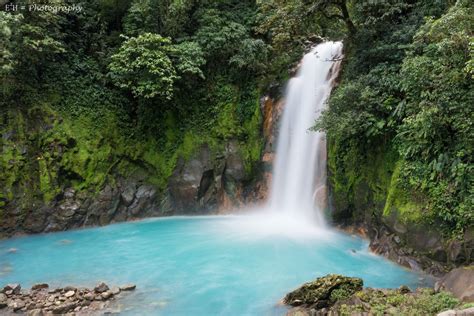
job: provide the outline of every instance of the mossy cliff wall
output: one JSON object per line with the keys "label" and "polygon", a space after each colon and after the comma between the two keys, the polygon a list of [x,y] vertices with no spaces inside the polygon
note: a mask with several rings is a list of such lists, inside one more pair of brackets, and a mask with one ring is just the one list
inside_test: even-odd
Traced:
{"label": "mossy cliff wall", "polygon": [[224,211],[240,204],[245,200],[258,170],[262,145],[260,105],[256,96],[252,112],[243,123],[237,119],[235,103],[228,103],[215,117],[220,124],[207,128],[196,128],[184,129],[175,113],[169,111],[164,115],[162,131],[155,136],[151,132],[146,136],[137,136],[133,127],[123,125],[116,111],[101,112],[100,123],[97,117],[86,115],[72,116],[46,104],[41,104],[27,109],[5,108],[0,111],[1,154],[0,165],[0,237],[21,233],[34,233],[63,230],[82,226],[99,225],[149,216],[157,216],[175,214],[198,214]]}
{"label": "mossy cliff wall", "polygon": [[468,229],[462,238],[454,238],[443,233],[438,225],[429,218],[426,197],[405,189],[402,184],[400,171],[403,161],[391,146],[382,144],[374,145],[372,150],[362,153],[343,153],[336,142],[329,136],[328,147],[328,163],[330,192],[332,204],[331,217],[336,224],[360,228],[367,233],[371,240],[371,247],[374,251],[383,255],[406,266],[417,269],[424,269],[436,274],[441,273],[453,266],[472,263],[473,253],[473,231]]}

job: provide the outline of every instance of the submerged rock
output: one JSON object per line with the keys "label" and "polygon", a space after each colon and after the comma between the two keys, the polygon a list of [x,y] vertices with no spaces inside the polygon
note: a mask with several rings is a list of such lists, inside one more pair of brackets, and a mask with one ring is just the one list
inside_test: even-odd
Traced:
{"label": "submerged rock", "polygon": [[309,307],[321,308],[328,307],[334,304],[338,297],[349,297],[356,292],[362,290],[363,284],[362,279],[358,278],[347,277],[335,274],[331,274],[324,277],[318,278],[312,282],[306,283],[299,288],[287,294],[283,300],[286,305],[297,306],[303,305]]}
{"label": "submerged rock", "polygon": [[124,285],[120,287],[120,290],[123,291],[130,291],[135,290],[136,286],[137,285],[131,284],[126,284],[128,285]]}
{"label": "submerged rock", "polygon": [[107,292],[105,291],[109,290],[109,288],[104,282],[102,282],[98,284],[94,289],[95,292],[100,293]]}
{"label": "submerged rock", "polygon": [[37,290],[44,289],[49,287],[49,285],[45,283],[38,283],[40,284],[34,284],[31,288],[31,290],[34,290],[32,291]]}

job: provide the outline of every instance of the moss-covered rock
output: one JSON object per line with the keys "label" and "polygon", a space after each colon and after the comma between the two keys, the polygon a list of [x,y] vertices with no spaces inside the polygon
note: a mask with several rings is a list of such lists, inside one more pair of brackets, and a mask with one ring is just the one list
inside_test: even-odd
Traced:
{"label": "moss-covered rock", "polygon": [[454,308],[465,308],[461,302],[450,293],[427,288],[420,288],[412,292],[406,285],[396,289],[384,289],[362,288],[362,279],[345,277],[340,275],[328,275],[305,284],[285,297],[284,303],[296,307],[289,310],[287,316],[334,315],[346,316],[353,315],[401,315],[405,316],[420,315],[436,315],[440,312]]}
{"label": "moss-covered rock", "polygon": [[[29,108],[5,107],[0,110],[0,237],[20,233],[32,233],[61,230],[88,225],[104,225],[111,222],[150,216],[215,212],[223,205],[231,208],[243,198],[258,170],[263,140],[261,136],[261,114],[258,99],[248,105],[248,114],[240,120],[237,114],[241,100],[233,96],[224,108],[216,107],[215,119],[225,121],[207,126],[178,120],[179,111],[168,110],[159,119],[161,124],[156,133],[139,131],[137,126],[124,124],[121,112],[114,109],[101,108],[101,115],[91,111],[77,112],[62,109],[58,104],[39,101]],[[181,177],[180,167],[194,163],[204,145],[208,148],[208,157],[204,168],[195,174],[196,180],[192,184],[191,203],[182,208],[173,197],[177,190],[170,190],[173,177]],[[73,200],[64,197],[69,189],[77,193]],[[75,210],[65,206],[66,199],[68,205],[79,205]],[[197,122],[203,118],[198,117],[193,121]]]}
{"label": "moss-covered rock", "polygon": [[328,307],[332,305],[338,300],[349,297],[356,292],[361,290],[364,282],[359,278],[347,277],[335,274],[331,274],[326,276],[318,278],[312,282],[306,283],[299,288],[287,294],[284,299],[284,303],[293,306],[298,306],[303,305],[307,307],[322,308]]}

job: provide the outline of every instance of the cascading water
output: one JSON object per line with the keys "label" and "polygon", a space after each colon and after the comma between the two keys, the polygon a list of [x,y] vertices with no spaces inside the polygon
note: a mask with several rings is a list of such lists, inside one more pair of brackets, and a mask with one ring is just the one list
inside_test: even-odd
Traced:
{"label": "cascading water", "polygon": [[342,42],[325,42],[318,45],[305,55],[296,76],[290,80],[286,91],[285,106],[281,121],[277,145],[276,160],[274,165],[273,180],[270,196],[270,210],[290,218],[314,222],[319,226],[324,226],[323,212],[325,207],[327,198],[326,179],[326,145],[324,133],[311,131],[310,129],[325,107],[326,102],[338,73],[342,52]]}

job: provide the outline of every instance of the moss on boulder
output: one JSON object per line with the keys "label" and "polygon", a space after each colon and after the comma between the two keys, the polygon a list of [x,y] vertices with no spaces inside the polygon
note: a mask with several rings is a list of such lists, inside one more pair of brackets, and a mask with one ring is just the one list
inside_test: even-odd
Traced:
{"label": "moss on boulder", "polygon": [[337,300],[349,297],[356,292],[362,290],[363,284],[363,280],[359,278],[347,277],[336,274],[331,274],[318,278],[311,282],[303,284],[301,287],[287,294],[284,299],[284,303],[288,305],[295,306],[303,305],[308,307],[323,308],[333,305]]}

